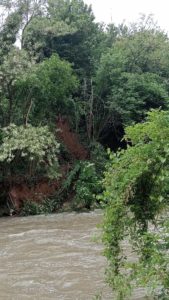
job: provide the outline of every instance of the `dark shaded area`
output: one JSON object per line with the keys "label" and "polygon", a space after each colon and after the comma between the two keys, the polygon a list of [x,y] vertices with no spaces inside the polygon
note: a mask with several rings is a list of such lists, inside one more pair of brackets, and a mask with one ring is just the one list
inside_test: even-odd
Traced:
{"label": "dark shaded area", "polygon": [[99,140],[102,145],[106,148],[110,148],[112,151],[116,152],[119,148],[126,149],[127,145],[126,141],[123,139],[124,135],[124,129],[122,125],[119,126],[115,128],[113,127],[109,128],[105,128],[102,132],[101,135],[100,140]]}

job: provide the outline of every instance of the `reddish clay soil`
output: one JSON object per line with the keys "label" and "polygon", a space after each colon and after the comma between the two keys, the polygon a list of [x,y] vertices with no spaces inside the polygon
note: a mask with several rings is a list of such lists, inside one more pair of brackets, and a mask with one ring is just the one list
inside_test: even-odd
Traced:
{"label": "reddish clay soil", "polygon": [[[19,211],[22,206],[24,201],[28,200],[37,202],[41,202],[45,198],[54,195],[61,185],[61,181],[65,178],[70,169],[70,165],[68,163],[60,168],[60,171],[62,175],[60,180],[56,180],[50,181],[43,179],[34,185],[30,187],[26,182],[18,183],[13,183],[9,190],[8,194],[11,202],[15,208],[16,211]],[[88,152],[85,148],[79,141],[79,139],[76,133],[72,132],[68,121],[64,118],[59,117],[56,124],[57,128],[59,129],[57,133],[57,137],[65,146],[73,159],[85,160],[89,157]]]}
{"label": "reddish clay soil", "polygon": [[87,150],[85,148],[79,141],[78,135],[71,130],[69,123],[67,119],[62,117],[59,117],[56,124],[58,130],[57,135],[58,139],[64,144],[68,151],[74,159],[85,160],[87,159],[89,154]]}
{"label": "reddish clay soil", "polygon": [[16,211],[19,211],[22,206],[24,201],[28,200],[33,201],[39,203],[45,198],[50,196],[54,194],[59,187],[59,183],[58,181],[54,181],[51,183],[43,181],[38,183],[35,186],[31,187],[29,187],[26,183],[18,184],[15,185],[10,189],[9,194],[10,201],[13,205]]}

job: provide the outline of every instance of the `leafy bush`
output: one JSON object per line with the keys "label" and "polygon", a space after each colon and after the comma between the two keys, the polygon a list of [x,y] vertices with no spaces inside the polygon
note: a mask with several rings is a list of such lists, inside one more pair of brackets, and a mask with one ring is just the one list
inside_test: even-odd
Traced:
{"label": "leafy bush", "polygon": [[101,186],[100,179],[96,172],[95,165],[95,164],[88,161],[77,161],[64,182],[62,188],[63,191],[68,191],[68,192],[72,191],[73,196],[74,194],[73,202],[72,207],[73,205],[73,209],[78,209],[85,208],[90,209],[92,205],[96,202],[96,198],[95,195],[101,191]]}
{"label": "leafy bush", "polygon": [[[168,210],[169,198],[169,127],[169,111],[151,111],[148,115],[147,122],[128,127],[126,130],[126,139],[132,143],[132,147],[128,146],[127,150],[120,151],[116,154],[110,154],[111,165],[105,174],[103,199],[107,206],[105,213],[105,217],[103,227],[104,231],[103,240],[106,246],[105,253],[109,261],[109,267],[107,271],[108,279],[110,285],[117,293],[117,299],[126,299],[126,296],[130,294],[135,286],[143,286],[150,287],[152,294],[158,292],[158,296],[165,295],[162,299],[169,299],[169,259],[167,250],[169,249],[168,237],[169,231],[169,223],[166,214]],[[124,252],[124,246],[123,242],[128,240],[131,245],[132,254],[137,256],[137,261],[131,261]],[[156,227],[150,228],[154,225]]]}
{"label": "leafy bush", "polygon": [[85,208],[90,209],[92,205],[96,202],[96,196],[95,196],[100,190],[100,186],[99,179],[96,173],[95,165],[93,163],[85,161],[86,162],[80,162],[80,170],[78,178],[74,185],[75,196],[74,198],[73,205],[76,207]]}
{"label": "leafy bush", "polygon": [[37,215],[41,214],[41,212],[40,205],[38,203],[31,201],[26,201],[25,200],[24,205],[22,209],[21,215],[26,216],[33,215]]}
{"label": "leafy bush", "polygon": [[2,143],[0,146],[0,163],[4,166],[9,169],[10,173],[17,174],[17,173],[22,174],[21,169],[23,164],[23,174],[27,173],[30,177],[34,174],[41,171],[43,168],[43,173],[52,178],[57,177],[58,175],[58,160],[57,155],[59,151],[59,145],[56,140],[53,134],[49,130],[47,126],[39,127],[34,127],[30,125],[24,126],[18,126],[11,124],[10,126],[6,127],[1,130],[2,134]]}
{"label": "leafy bush", "polygon": [[103,173],[105,170],[106,165],[108,161],[109,156],[108,156],[107,152],[101,144],[96,142],[94,142],[90,144],[90,157],[92,162],[94,162],[97,174],[100,178],[103,178]]}
{"label": "leafy bush", "polygon": [[21,212],[21,215],[26,216],[32,215],[49,214],[54,212],[57,207],[58,209],[59,203],[54,199],[52,199],[48,198],[50,199],[45,199],[40,203],[39,203],[32,201],[25,201]]}

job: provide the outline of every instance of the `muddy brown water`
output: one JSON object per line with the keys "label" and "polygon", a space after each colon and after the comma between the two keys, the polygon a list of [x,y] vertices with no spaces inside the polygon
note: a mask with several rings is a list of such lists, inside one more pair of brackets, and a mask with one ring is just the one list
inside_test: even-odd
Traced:
{"label": "muddy brown water", "polygon": [[[66,213],[54,215],[14,218],[4,218],[0,219],[0,299],[7,300],[24,300],[28,299],[35,300],[46,300],[50,299],[63,300],[91,300],[96,299],[96,295],[100,294],[103,300],[110,300],[114,298],[109,288],[104,281],[105,278],[104,273],[106,265],[106,260],[102,255],[103,246],[95,242],[93,237],[99,233],[97,226],[102,220],[102,211],[94,211],[96,212],[78,214],[74,213]],[[144,293],[141,289],[136,291],[132,299],[144,299]]]}

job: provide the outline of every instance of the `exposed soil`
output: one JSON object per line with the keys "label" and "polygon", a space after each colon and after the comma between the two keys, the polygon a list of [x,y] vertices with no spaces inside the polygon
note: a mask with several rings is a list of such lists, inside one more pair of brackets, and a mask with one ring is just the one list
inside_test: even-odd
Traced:
{"label": "exposed soil", "polygon": [[67,119],[62,117],[59,117],[56,124],[58,129],[57,136],[60,141],[64,144],[68,151],[74,159],[85,160],[88,158],[89,154],[88,152],[82,144],[80,143],[78,135],[72,131],[72,130]]}
{"label": "exposed soil", "polygon": [[22,206],[24,201],[33,201],[39,203],[45,198],[50,196],[54,194],[59,187],[60,185],[58,180],[50,182],[48,181],[42,181],[38,183],[34,186],[30,187],[25,183],[19,184],[15,184],[9,191],[9,195],[10,201],[14,207],[16,211],[19,211]]}
{"label": "exposed soil", "polygon": [[[66,177],[69,172],[71,168],[69,162],[65,162],[60,168],[61,176],[59,180],[49,180],[44,178],[37,180],[37,182],[31,185],[27,183],[24,179],[16,180],[14,178],[7,180],[6,186],[7,188],[6,194],[8,195],[9,206],[13,206],[13,208],[17,211],[15,212],[19,212],[25,200],[26,201],[33,201],[39,203],[45,198],[49,197],[55,194],[61,186],[62,181]],[[67,118],[59,117],[56,124],[58,129],[57,136],[59,140],[66,148],[73,160],[77,159],[78,160],[84,160],[88,158],[89,154],[85,148],[80,142],[77,134],[72,131]]]}

